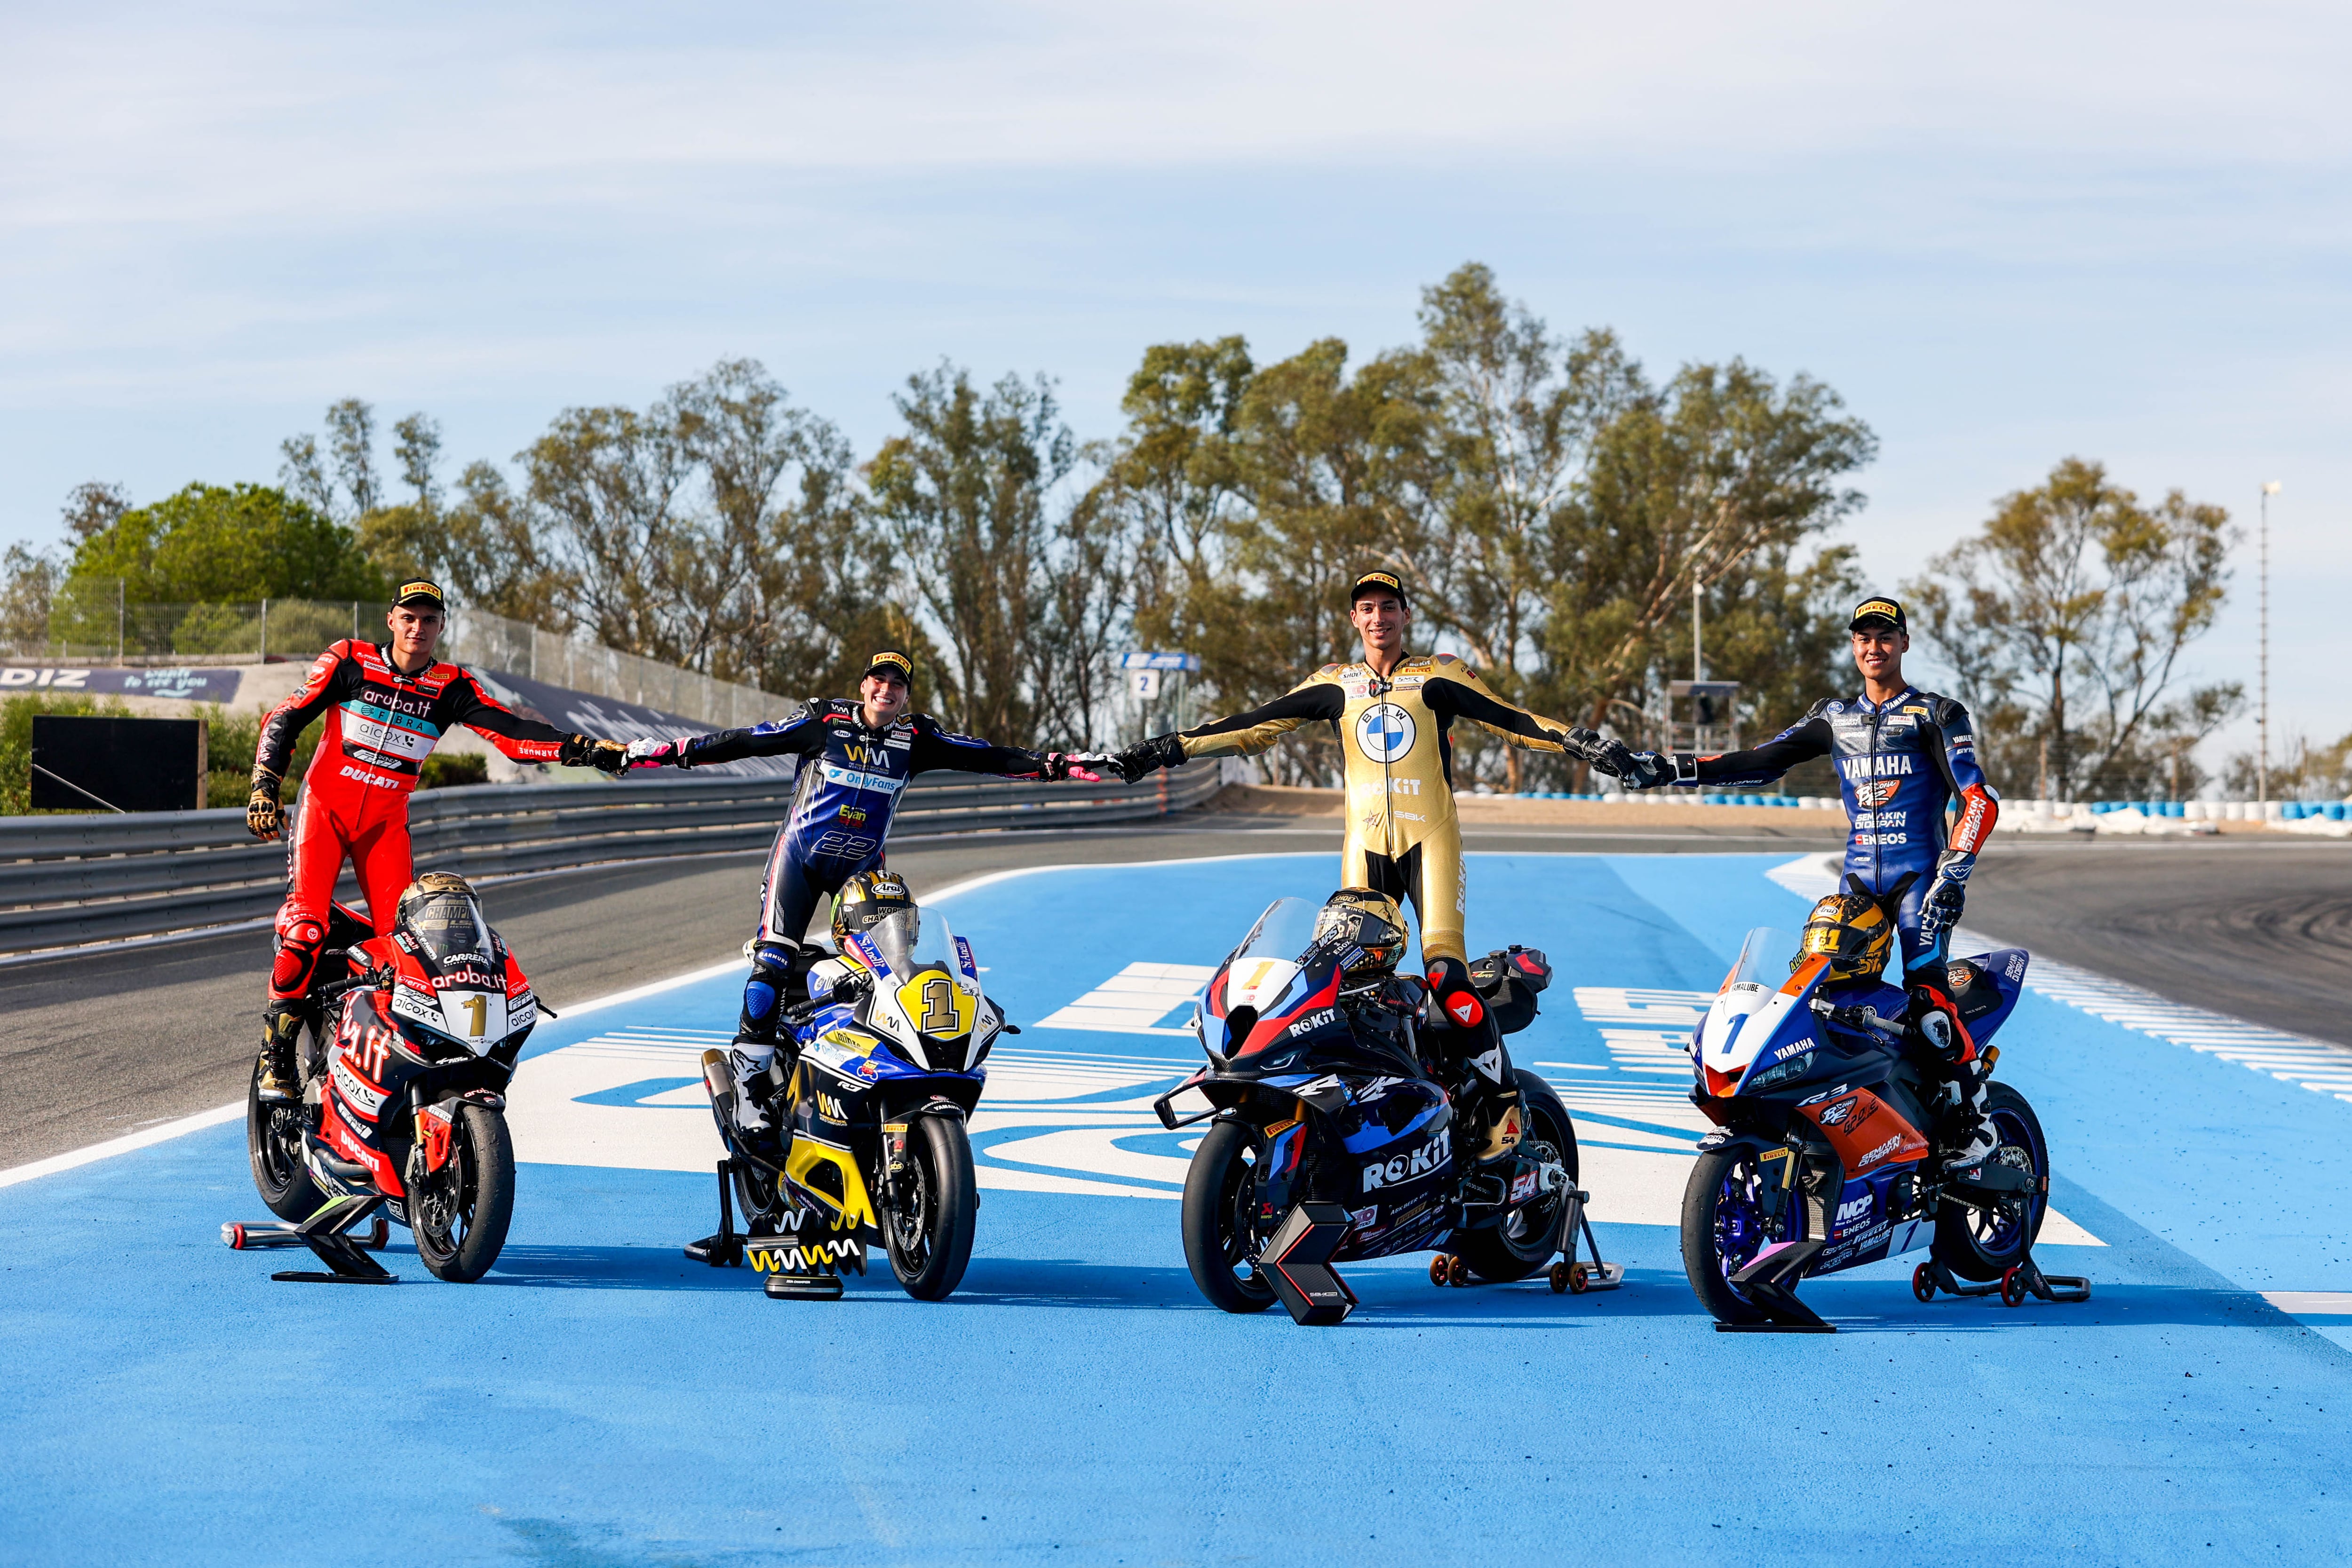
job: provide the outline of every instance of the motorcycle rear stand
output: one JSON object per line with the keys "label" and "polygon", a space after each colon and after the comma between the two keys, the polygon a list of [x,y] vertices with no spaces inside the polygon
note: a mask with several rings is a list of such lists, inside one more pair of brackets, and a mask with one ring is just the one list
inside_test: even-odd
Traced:
{"label": "motorcycle rear stand", "polygon": [[[739,1160],[733,1157],[716,1163],[720,1226],[714,1235],[686,1244],[684,1256],[712,1267],[742,1267],[747,1244],[765,1239],[735,1231],[730,1178],[739,1170]],[[836,1270],[811,1273],[771,1273],[766,1276],[762,1291],[772,1300],[839,1300],[844,1287]]]}
{"label": "motorcycle rear stand", "polygon": [[1996,1281],[1964,1284],[1939,1260],[1932,1260],[1915,1268],[1912,1282],[1915,1297],[1923,1302],[1930,1301],[1938,1289],[1954,1296],[1974,1298],[1998,1294],[2005,1306],[2021,1306],[2029,1294],[2046,1301],[2071,1303],[2088,1301],[2093,1291],[2087,1276],[2048,1275],[2040,1270],[2029,1246],[2023,1258]]}
{"label": "motorcycle rear stand", "polygon": [[[390,1228],[383,1216],[376,1212],[385,1201],[382,1196],[332,1198],[308,1218],[299,1223],[223,1224],[222,1241],[233,1249],[247,1250],[306,1246],[329,1266],[331,1271],[290,1270],[272,1273],[273,1281],[394,1285],[401,1281],[367,1254],[388,1245]],[[373,1221],[364,1238],[349,1235],[351,1228],[372,1217]]]}
{"label": "motorcycle rear stand", "polygon": [[[1547,1272],[1553,1292],[1584,1293],[1622,1288],[1626,1267],[1604,1261],[1586,1212],[1590,1193],[1571,1187],[1567,1196],[1555,1250],[1563,1255]],[[1466,1285],[1470,1283],[1468,1263],[1454,1254],[1439,1253],[1431,1260],[1431,1281],[1437,1285]],[[1577,1258],[1579,1238],[1592,1255],[1589,1264]]]}

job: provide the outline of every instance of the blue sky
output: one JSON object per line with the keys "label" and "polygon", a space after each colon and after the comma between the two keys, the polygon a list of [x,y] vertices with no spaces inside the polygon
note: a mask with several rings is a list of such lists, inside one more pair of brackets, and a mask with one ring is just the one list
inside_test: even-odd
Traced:
{"label": "blue sky", "polygon": [[[9,7],[0,89],[0,538],[54,538],[63,492],[99,476],[150,499],[191,480],[272,477],[278,442],[346,393],[442,420],[451,458],[508,457],[569,403],[644,402],[722,355],[752,355],[866,448],[889,428],[891,391],[936,360],[1055,375],[1081,434],[1110,434],[1121,382],[1149,342],[1240,330],[1265,359],[1336,333],[1366,352],[1409,339],[1418,288],[1473,257],[1559,329],[1611,324],[1654,371],[1729,355],[1826,379],[1883,437],[1854,538],[1875,576],[1895,582],[2066,454],[2100,458],[2144,494],[2177,486],[2252,518],[2257,483],[2274,476],[2273,704],[2278,731],[2350,731],[2352,531],[2346,528],[2351,130],[2336,104],[2352,17],[2323,5],[1990,5],[1959,15],[1848,5],[1176,5],[818,6],[406,6],[396,17],[299,5]],[[2234,605],[2196,657],[2207,675],[2253,678],[2252,548]]]}

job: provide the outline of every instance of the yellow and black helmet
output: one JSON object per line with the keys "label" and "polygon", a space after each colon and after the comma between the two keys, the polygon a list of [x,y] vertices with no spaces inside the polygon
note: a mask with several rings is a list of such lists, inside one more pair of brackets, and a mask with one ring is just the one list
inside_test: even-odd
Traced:
{"label": "yellow and black helmet", "polygon": [[853,934],[864,934],[893,916],[915,909],[915,902],[904,881],[896,872],[879,869],[853,874],[835,896],[831,928],[837,947],[846,952],[846,937]]}
{"label": "yellow and black helmet", "polygon": [[488,953],[488,938],[475,894],[465,878],[454,873],[434,872],[420,876],[404,890],[397,904],[395,924],[438,958],[460,952]]}
{"label": "yellow and black helmet", "polygon": [[1340,953],[1344,960],[1343,973],[1349,978],[1392,970],[1405,951],[1407,931],[1402,913],[1393,900],[1369,888],[1344,888],[1331,895],[1317,918],[1315,936],[1318,946]]}
{"label": "yellow and black helmet", "polygon": [[1893,948],[1895,925],[1878,899],[1864,893],[1850,891],[1826,896],[1816,903],[1804,926],[1799,956],[1790,964],[1792,973],[1816,956],[1827,956],[1830,960],[1826,979],[1874,978],[1884,971]]}

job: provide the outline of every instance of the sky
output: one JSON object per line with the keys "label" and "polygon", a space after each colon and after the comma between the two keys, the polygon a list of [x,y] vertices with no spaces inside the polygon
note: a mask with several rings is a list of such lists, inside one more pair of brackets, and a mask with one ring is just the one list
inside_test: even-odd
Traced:
{"label": "sky", "polygon": [[[2255,681],[2255,497],[2271,478],[2273,736],[2351,732],[2352,521],[2352,120],[2341,111],[2352,12],[2326,5],[2000,4],[1953,9],[1829,4],[1475,5],[667,5],[45,6],[8,0],[0,27],[0,538],[54,542],[65,492],[95,477],[152,500],[193,480],[274,479],[279,443],[342,395],[438,418],[450,460],[508,459],[566,405],[640,403],[723,357],[752,356],[866,450],[892,428],[891,393],[944,357],[982,374],[1047,372],[1080,435],[1113,434],[1123,382],[1150,343],[1243,332],[1262,362],[1337,335],[1362,356],[1411,340],[1420,289],[1471,259],[1560,331],[1609,325],[1653,372],[1728,357],[1828,382],[1881,437],[1850,539],[1877,582],[1894,586],[2068,455],[2095,459],[2147,497],[2178,486],[2248,526],[2231,607],[2192,655],[2197,678]],[[2208,750],[2251,746],[2250,718]]]}

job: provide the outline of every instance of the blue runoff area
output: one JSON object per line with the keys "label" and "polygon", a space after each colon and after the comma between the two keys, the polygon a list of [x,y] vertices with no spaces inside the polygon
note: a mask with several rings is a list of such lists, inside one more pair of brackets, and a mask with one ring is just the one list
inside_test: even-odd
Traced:
{"label": "blue runoff area", "polygon": [[1646,1563],[1998,1561],[2340,1563],[2352,1554],[2352,1292],[2341,1218],[2352,1103],[2029,993],[2001,1033],[2001,1074],[2034,1101],[2058,1170],[2043,1260],[2096,1282],[2084,1305],[1912,1299],[1903,1262],[1810,1283],[1804,1297],[1844,1330],[1833,1338],[1715,1334],[1683,1278],[1672,1220],[1696,1136],[1675,1034],[1758,924],[1794,928],[1806,907],[1769,856],[1473,856],[1472,945],[1543,946],[1559,976],[1514,1054],[1556,1083],[1577,1118],[1603,1249],[1631,1266],[1622,1291],[1557,1297],[1542,1283],[1437,1291],[1419,1256],[1347,1269],[1363,1304],[1337,1330],[1209,1309],[1184,1269],[1174,1200],[1192,1133],[1165,1133],[1140,1107],[1192,1062],[1184,998],[1273,896],[1326,894],[1328,856],[1276,856],[1012,873],[943,901],[1024,1035],[1006,1041],[974,1133],[984,1190],[974,1262],[950,1302],[910,1301],[879,1262],[835,1304],[771,1301],[751,1272],[689,1264],[677,1247],[714,1227],[714,1152],[692,1058],[732,1025],[740,975],[720,974],[548,1023],[535,1039],[513,1097],[520,1196],[504,1258],[478,1286],[433,1281],[395,1229],[396,1290],[271,1283],[295,1255],[225,1249],[219,1222],[263,1218],[233,1124],[0,1189],[0,1561],[461,1563],[1412,1563],[1623,1556]]}

